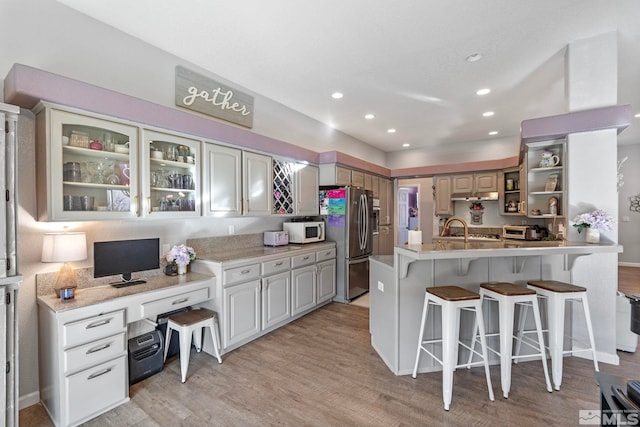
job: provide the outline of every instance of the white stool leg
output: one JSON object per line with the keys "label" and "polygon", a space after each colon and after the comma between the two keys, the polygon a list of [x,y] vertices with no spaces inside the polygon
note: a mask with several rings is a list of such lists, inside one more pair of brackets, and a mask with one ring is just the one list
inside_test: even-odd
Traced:
{"label": "white stool leg", "polygon": [[[524,331],[527,314],[528,310],[528,305],[523,305],[525,306],[520,306],[518,324],[517,329],[516,340],[515,355],[518,356],[520,355],[523,331]],[[514,361],[515,365],[519,362],[517,357]]]}
{"label": "white stool leg", "polygon": [[477,316],[474,316],[474,321],[472,331],[472,338],[471,349],[468,360],[467,365],[467,369],[470,369],[478,337],[478,327]]}
{"label": "white stool leg", "polygon": [[444,409],[448,411],[452,399],[453,377],[453,373],[456,362],[453,360],[456,353],[455,348],[458,344],[457,339],[457,334],[454,330],[456,323],[456,319],[458,308],[449,302],[442,304],[442,347],[443,377],[443,395]]}
{"label": "white stool leg", "polygon": [[581,298],[585,317],[586,324],[588,332],[590,343],[592,350],[593,359],[595,371],[599,373],[599,368],[597,360],[595,344],[593,331],[590,314],[587,298],[586,292],[584,292]]}
{"label": "white stool leg", "polygon": [[429,298],[425,291],[425,297],[424,302],[421,322],[417,348],[416,355],[416,359],[412,376],[415,379],[417,375],[418,366],[421,353],[423,339],[424,330],[428,312]]}
{"label": "white stool leg", "polygon": [[223,363],[222,362],[219,351],[218,344],[217,335],[214,329],[215,327],[215,323],[213,317],[208,324],[205,326],[208,326],[212,337],[212,341],[214,349],[214,352],[219,364]]}
{"label": "white stool leg", "polygon": [[188,328],[183,328],[179,331],[180,333],[180,357],[181,375],[182,383],[186,382],[186,377],[188,369],[190,354],[190,350],[192,339],[192,334]]}
{"label": "white stool leg", "polygon": [[514,310],[515,304],[511,298],[498,297],[499,317],[500,360],[501,380],[501,385],[504,398],[508,398],[511,382],[512,343],[512,332],[514,316]]}
{"label": "white stool leg", "polygon": [[192,326],[192,330],[193,336],[196,352],[200,352],[202,348],[202,335],[205,325],[201,325],[201,326],[193,328]]}
{"label": "white stool leg", "polygon": [[458,364],[459,346],[460,324],[460,320],[462,309],[456,309],[456,322],[453,330],[455,335],[454,340],[454,348],[453,367],[453,371],[455,371]]}
{"label": "white stool leg", "polygon": [[533,296],[532,301],[532,307],[534,315],[535,324],[537,331],[537,337],[539,345],[544,373],[548,392],[552,392],[552,389],[549,377],[546,357],[545,350],[544,340],[542,332],[542,328],[537,297],[538,296]]}
{"label": "white stool leg", "polygon": [[564,321],[565,303],[563,296],[550,294],[547,299],[548,303],[548,316],[549,344],[550,354],[552,365],[552,375],[554,387],[558,391],[562,382],[563,362]]}
{"label": "white stool leg", "polygon": [[490,375],[488,360],[488,356],[486,340],[483,315],[481,302],[479,301],[476,306],[476,316],[478,320],[478,325],[480,336],[483,359],[484,359],[485,372],[487,384],[490,400],[494,402],[494,395]]}
{"label": "white stool leg", "polygon": [[164,359],[162,360],[166,361],[169,346],[172,333],[172,329],[169,324],[168,322],[167,325],[165,336],[165,338]]}

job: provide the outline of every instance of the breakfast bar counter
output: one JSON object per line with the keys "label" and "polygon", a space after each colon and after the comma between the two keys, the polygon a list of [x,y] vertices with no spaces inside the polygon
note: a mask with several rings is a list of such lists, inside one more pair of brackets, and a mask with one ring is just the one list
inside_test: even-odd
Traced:
{"label": "breakfast bar counter", "polygon": [[[617,287],[617,255],[623,250],[620,245],[595,244],[561,241],[496,241],[487,242],[437,241],[431,244],[395,246],[393,256],[370,256],[370,328],[372,345],[391,370],[397,375],[411,374],[414,365],[425,287],[456,285],[477,292],[481,283],[503,281],[523,285],[532,280],[556,280],[575,284],[587,288],[599,362],[618,364],[615,342],[615,302]],[[470,343],[473,315],[464,312],[461,317],[461,339]],[[497,331],[498,319],[496,308],[492,307],[484,313],[488,332]],[[419,372],[438,371],[441,367],[429,358],[421,358]],[[578,327],[581,321],[573,327],[572,333],[582,341],[587,332]],[[438,319],[429,333],[438,332],[440,324]],[[566,321],[571,324],[572,311],[568,310]],[[465,353],[461,347],[460,360],[464,359]],[[547,313],[542,309],[543,323]],[[498,363],[498,358],[493,358],[491,363]],[[489,344],[497,347],[497,340]]]}

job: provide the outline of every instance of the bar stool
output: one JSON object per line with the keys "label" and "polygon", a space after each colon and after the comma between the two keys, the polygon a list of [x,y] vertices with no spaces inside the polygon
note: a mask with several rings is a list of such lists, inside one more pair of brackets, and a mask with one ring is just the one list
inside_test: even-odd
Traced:
{"label": "bar stool", "polygon": [[[448,411],[452,399],[453,377],[453,372],[456,368],[470,364],[457,365],[458,346],[461,345],[481,357],[483,361],[474,363],[484,365],[490,400],[494,401],[494,396],[490,376],[486,347],[484,326],[480,295],[457,286],[441,286],[439,287],[426,288],[422,317],[415,364],[412,376],[416,378],[421,351],[425,352],[443,366],[443,395],[444,409]],[[478,353],[470,347],[459,341],[459,320],[460,310],[474,311],[478,324],[482,353]],[[423,340],[429,304],[441,306],[442,314],[442,339]],[[437,343],[442,343],[442,361],[425,346]]]}
{"label": "bar stool", "polygon": [[[487,349],[500,357],[501,383],[504,398],[508,398],[511,385],[511,362],[521,357],[537,356],[541,358],[548,393],[552,391],[547,365],[543,335],[536,292],[529,288],[511,283],[481,283],[479,293],[482,301],[490,302],[494,301],[498,303],[499,321],[499,333],[485,333],[485,337],[499,336],[500,342],[500,352],[487,345]],[[538,353],[523,356],[513,355],[513,339],[517,337],[513,336],[515,308],[519,304],[524,312],[524,307],[532,307],[536,329],[532,331],[523,331],[523,333],[535,333],[537,337],[536,346],[526,340],[524,342]],[[474,348],[477,341],[476,334],[477,326],[473,325],[474,339],[472,348]],[[521,323],[526,319],[526,312],[524,317],[519,318]],[[470,353],[469,362],[471,362],[474,353]],[[521,333],[519,343],[523,341]]]}
{"label": "bar stool", "polygon": [[202,308],[200,309],[187,311],[173,315],[168,318],[165,341],[164,361],[166,361],[172,330],[176,330],[179,334],[180,346],[180,354],[181,380],[183,384],[186,380],[189,361],[192,338],[195,343],[196,351],[200,352],[202,348],[202,333],[204,328],[208,327],[212,336],[214,352],[220,365],[222,362],[219,350],[219,343],[216,326],[214,322],[217,320],[216,313],[207,309]]}
{"label": "bar stool", "polygon": [[[547,299],[548,323],[548,335],[549,349],[552,365],[552,377],[555,389],[559,391],[562,380],[563,362],[563,355],[587,351],[592,353],[595,371],[599,372],[590,313],[587,298],[586,288],[559,281],[547,280],[528,281],[528,287],[536,292],[538,296]],[[590,344],[590,348],[584,348],[564,350],[564,328],[565,306],[567,301],[574,303],[581,302],[583,308]],[[518,328],[518,341],[516,345],[516,355],[520,352],[521,335],[524,331],[524,322],[521,318]],[[571,337],[572,342],[577,340]],[[526,314],[521,312],[521,316]]]}

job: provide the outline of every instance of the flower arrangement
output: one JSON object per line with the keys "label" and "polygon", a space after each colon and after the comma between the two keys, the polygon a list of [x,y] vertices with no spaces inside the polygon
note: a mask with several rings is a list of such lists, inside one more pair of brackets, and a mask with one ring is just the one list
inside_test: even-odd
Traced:
{"label": "flower arrangement", "polygon": [[613,228],[614,219],[602,210],[595,210],[588,213],[584,213],[579,215],[573,219],[574,224],[573,225],[578,231],[580,233],[584,230],[589,228],[600,231],[611,231]]}
{"label": "flower arrangement", "polygon": [[196,254],[193,248],[182,244],[180,245],[173,246],[171,250],[166,254],[166,259],[169,263],[177,265],[186,266],[192,261],[196,259]]}

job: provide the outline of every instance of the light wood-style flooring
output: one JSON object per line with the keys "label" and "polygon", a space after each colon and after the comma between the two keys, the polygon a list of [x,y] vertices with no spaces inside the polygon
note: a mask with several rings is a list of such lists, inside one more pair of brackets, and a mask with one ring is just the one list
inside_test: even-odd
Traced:
{"label": "light wood-style flooring", "polygon": [[[192,351],[187,383],[181,384],[178,358],[169,359],[162,372],[130,387],[131,401],[87,423],[91,426],[400,426],[454,425],[492,426],[499,425],[577,425],[579,410],[597,410],[599,406],[599,389],[595,381],[592,361],[573,357],[565,358],[561,391],[547,392],[540,362],[521,363],[513,366],[511,391],[508,399],[501,398],[499,365],[490,368],[496,400],[489,402],[483,368],[460,369],[454,373],[453,401],[449,412],[443,410],[440,373],[420,374],[417,379],[393,375],[371,347],[368,326],[368,308],[332,303],[304,317],[224,356],[221,366],[209,355]],[[629,378],[640,378],[640,349],[635,353],[618,352],[621,362],[619,366],[600,364],[601,371]],[[52,426],[43,408],[39,403],[20,411],[20,426]],[[640,293],[640,268],[621,267],[620,288],[629,293]]]}

